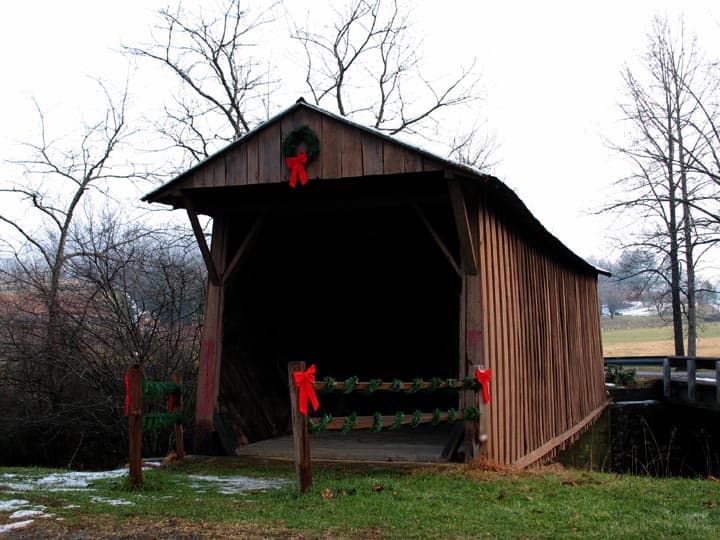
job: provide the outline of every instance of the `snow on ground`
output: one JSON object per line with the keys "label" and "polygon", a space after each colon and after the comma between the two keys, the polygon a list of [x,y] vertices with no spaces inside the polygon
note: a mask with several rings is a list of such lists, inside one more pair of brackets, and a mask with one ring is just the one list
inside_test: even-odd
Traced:
{"label": "snow on ground", "polygon": [[[72,471],[60,473],[39,474],[0,473],[0,491],[8,493],[83,491],[93,491],[93,482],[98,480],[118,478],[128,474],[127,469],[97,472],[84,472]],[[249,491],[253,491],[278,488],[288,482],[282,479],[262,479],[238,476],[187,475],[188,485],[199,493],[215,492],[227,495],[240,495]],[[31,505],[28,500],[16,498],[0,501],[0,517],[7,514],[8,523],[0,525],[0,537],[8,532],[28,527],[38,518],[63,520],[62,518],[45,513],[46,507],[39,505]],[[94,503],[112,505],[110,506],[133,505],[131,501],[94,496],[89,499]],[[65,509],[80,508],[76,505],[67,505]]]}
{"label": "snow on ground", "polygon": [[2,525],[0,525],[0,535],[14,530],[18,530],[26,527],[32,524],[35,521],[31,519],[32,520],[27,520],[14,522]]}
{"label": "snow on ground", "polygon": [[224,477],[205,475],[188,475],[188,479],[192,481],[189,485],[198,492],[205,492],[212,490],[222,494],[230,495],[241,494],[244,492],[278,488],[285,484],[285,480],[260,479],[241,476]]}

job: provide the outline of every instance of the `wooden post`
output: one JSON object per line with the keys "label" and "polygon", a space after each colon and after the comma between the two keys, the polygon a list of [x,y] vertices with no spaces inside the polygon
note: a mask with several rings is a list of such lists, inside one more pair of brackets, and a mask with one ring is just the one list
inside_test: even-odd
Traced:
{"label": "wooden post", "polygon": [[688,401],[696,401],[696,362],[695,358],[687,358],[687,379]]}
{"label": "wooden post", "polygon": [[[176,448],[176,456],[179,461],[184,461],[185,454],[184,450],[183,429],[182,423],[177,423],[175,426]],[[183,400],[182,389],[178,395],[177,399],[173,403],[173,407],[167,410],[172,413],[177,410],[183,411]],[[182,378],[178,375],[173,375],[171,378],[171,382],[182,385]]]}
{"label": "wooden post", "polygon": [[667,357],[663,359],[663,392],[665,399],[670,399],[671,379],[671,372],[670,361]]}
{"label": "wooden post", "polygon": [[[203,324],[197,390],[194,436],[194,453],[211,454],[213,449],[214,414],[217,408],[222,355],[225,288],[221,280],[215,283],[209,278],[205,310],[205,319]],[[224,216],[217,216],[213,221],[213,228],[211,254],[215,269],[224,267],[228,227]],[[210,277],[213,266],[209,265],[208,270]]]}
{"label": "wooden post", "polygon": [[715,364],[715,377],[716,397],[716,403],[720,405],[720,361],[716,361]]}
{"label": "wooden post", "polygon": [[310,445],[308,423],[308,418],[300,413],[298,407],[298,401],[299,392],[294,382],[293,373],[297,371],[306,371],[305,362],[290,362],[288,365],[288,374],[291,414],[292,424],[295,466],[298,483],[298,487],[300,494],[305,492],[312,486],[312,474],[310,460]]}
{"label": "wooden post", "polygon": [[142,483],[142,367],[138,364],[133,364],[126,372],[127,389],[129,394],[128,425],[129,433],[129,482],[132,487],[139,487]]}

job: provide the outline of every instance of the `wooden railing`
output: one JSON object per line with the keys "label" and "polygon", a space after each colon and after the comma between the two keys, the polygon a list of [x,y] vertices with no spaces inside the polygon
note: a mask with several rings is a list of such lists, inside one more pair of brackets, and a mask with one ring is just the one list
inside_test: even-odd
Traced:
{"label": "wooden railing", "polygon": [[[300,412],[300,401],[308,399],[296,383],[294,374],[305,372],[305,362],[289,362],[288,371],[293,439],[295,465],[299,491],[303,493],[309,489],[312,483],[312,473],[310,463],[310,432],[329,430],[347,432],[360,429],[375,431],[396,430],[405,425],[416,426],[423,423],[456,422],[476,423],[480,420],[481,410],[480,400],[476,400],[478,406],[467,406],[459,410],[451,409],[443,411],[436,409],[432,412],[424,413],[418,410],[411,412],[397,412],[393,415],[384,415],[378,412],[371,416],[359,416],[354,413],[348,416],[335,418],[329,415],[319,418],[311,419]],[[434,379],[430,381],[416,380],[412,382],[383,382],[379,380],[361,381],[353,377],[343,382],[337,382],[328,378],[322,381],[315,381],[311,388],[321,392],[337,392],[341,393],[362,392],[369,396],[376,391],[385,392],[402,392],[409,395],[422,391],[445,390],[468,391],[477,393],[483,390],[482,384],[471,378],[460,380],[446,380]]]}
{"label": "wooden railing", "polygon": [[708,357],[664,356],[652,356],[650,357],[609,357],[604,360],[606,366],[611,365],[616,365],[628,367],[643,366],[653,366],[662,367],[663,383],[663,396],[667,399],[671,398],[672,369],[687,373],[687,400],[693,402],[697,400],[697,369],[714,371],[715,381],[715,402],[720,405],[720,367],[720,358]]}

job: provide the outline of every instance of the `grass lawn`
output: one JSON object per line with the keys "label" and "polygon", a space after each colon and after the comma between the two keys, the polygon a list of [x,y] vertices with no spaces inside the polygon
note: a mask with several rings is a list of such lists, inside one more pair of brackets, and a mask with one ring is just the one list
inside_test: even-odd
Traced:
{"label": "grass lawn", "polygon": [[[557,466],[533,472],[515,473],[489,472],[461,465],[429,468],[389,466],[315,465],[313,490],[302,496],[297,495],[290,463],[253,463],[234,458],[213,458],[146,472],[144,489],[127,490],[124,477],[100,479],[83,489],[62,492],[44,488],[46,471],[27,469],[0,469],[0,526],[11,522],[8,512],[2,512],[2,501],[24,499],[28,508],[41,507],[49,517],[37,519],[21,532],[29,537],[121,538],[458,538],[720,538],[720,482],[712,479],[658,479],[566,470]],[[244,475],[256,478],[288,479],[280,488],[229,494],[212,483],[202,484],[195,475],[229,478]],[[36,489],[15,490],[8,488],[10,474],[16,487],[23,485],[23,477],[34,476]]]}
{"label": "grass lawn", "polygon": [[[602,329],[603,350],[605,356],[639,356],[670,355],[674,353],[674,348],[672,338],[672,327],[666,322],[656,317],[628,317],[603,318],[601,323]],[[702,323],[699,328],[698,351],[698,356],[720,357],[720,322]]]}

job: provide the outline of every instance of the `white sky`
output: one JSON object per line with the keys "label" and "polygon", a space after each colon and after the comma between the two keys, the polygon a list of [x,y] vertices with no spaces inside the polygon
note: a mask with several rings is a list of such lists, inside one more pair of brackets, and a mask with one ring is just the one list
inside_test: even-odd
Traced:
{"label": "white sky", "polygon": [[[502,161],[492,172],[516,191],[528,207],[548,229],[581,256],[603,256],[610,251],[605,239],[614,233],[610,219],[593,217],[586,212],[604,201],[612,181],[623,173],[623,164],[604,147],[603,136],[619,138],[617,107],[622,88],[619,73],[624,63],[633,61],[645,50],[647,34],[653,13],[666,14],[672,19],[683,13],[687,30],[698,34],[700,46],[709,53],[720,55],[720,1],[643,1],[565,2],[450,0],[442,1],[416,1],[415,21],[425,35],[424,58],[441,72],[477,58],[486,95],[481,110],[501,144],[497,156]],[[38,130],[30,96],[34,96],[57,127],[65,118],[70,126],[97,96],[89,76],[121,83],[128,69],[128,61],[115,51],[121,43],[134,44],[145,40],[155,10],[166,3],[159,0],[126,0],[122,2],[93,0],[28,0],[0,4],[0,122],[1,160],[16,157],[10,140],[29,140]],[[162,80],[131,77],[135,114],[156,106],[163,92]],[[288,10],[303,14],[311,8],[315,18],[328,1],[288,0]],[[303,90],[300,80],[289,80],[285,87],[298,89],[281,108],[288,107]],[[184,5],[188,9],[196,2],[185,0]]]}

